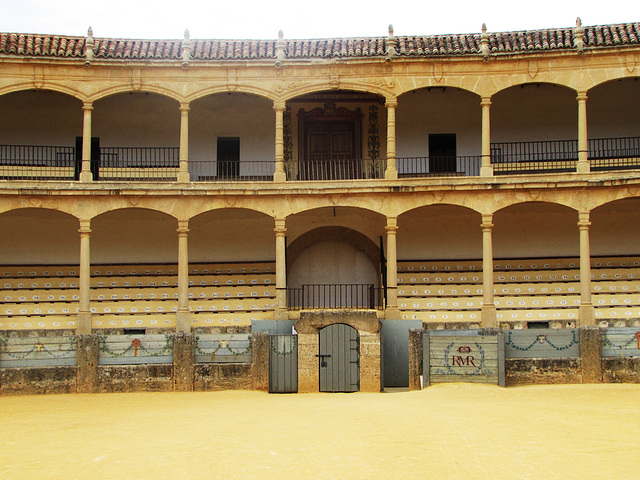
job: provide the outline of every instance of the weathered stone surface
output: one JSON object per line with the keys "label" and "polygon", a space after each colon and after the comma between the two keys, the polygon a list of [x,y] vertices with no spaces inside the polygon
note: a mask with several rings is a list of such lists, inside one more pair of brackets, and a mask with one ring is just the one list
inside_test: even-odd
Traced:
{"label": "weathered stone surface", "polygon": [[269,391],[269,334],[265,332],[259,332],[252,335],[252,368],[253,390]]}
{"label": "weathered stone surface", "polygon": [[421,390],[420,375],[422,375],[423,355],[423,330],[417,329],[409,329],[409,390]]}
{"label": "weathered stone surface", "polygon": [[589,326],[580,328],[580,345],[581,359],[582,383],[601,383],[603,378],[602,369],[601,344],[601,333],[599,327]]}
{"label": "weathered stone surface", "polygon": [[173,391],[173,365],[119,365],[117,366],[100,366],[98,369],[98,392],[102,393],[117,392],[152,391]]}
{"label": "weathered stone surface", "polygon": [[570,384],[581,383],[582,377],[580,370],[580,359],[574,358],[569,359],[505,359],[506,381],[506,386],[538,384]]}
{"label": "weathered stone surface", "polygon": [[377,318],[377,312],[374,310],[317,310],[313,311],[304,311],[300,313],[300,319],[295,323],[295,328],[298,333],[306,334],[317,333],[320,329],[333,324],[340,323],[348,325],[354,328],[360,332],[373,333],[378,333],[382,327],[381,321]]}
{"label": "weathered stone surface", "polygon": [[253,389],[252,365],[247,363],[246,364],[230,363],[221,363],[219,364],[196,364],[194,367],[194,383],[193,387],[195,391],[235,390],[249,390]]}
{"label": "weathered stone surface", "polygon": [[93,393],[97,391],[98,375],[99,340],[97,335],[82,335],[78,336],[77,365],[77,393]]}
{"label": "weathered stone surface", "polygon": [[194,373],[194,338],[192,334],[179,332],[174,335],[173,354],[173,378],[175,391],[193,391]]}
{"label": "weathered stone surface", "polygon": [[604,383],[640,383],[640,358],[602,358],[603,378]]}
{"label": "weathered stone surface", "polygon": [[319,336],[317,332],[308,334],[299,333],[298,338],[298,392],[304,393],[319,392],[319,358],[316,356],[319,352]]}
{"label": "weathered stone surface", "polygon": [[72,366],[60,366],[56,367],[1,368],[0,370],[0,395],[14,395],[75,393],[76,389],[76,384],[77,368]]}
{"label": "weathered stone surface", "polygon": [[380,338],[380,334],[364,333],[360,333],[360,392],[380,392],[382,387],[381,376],[381,361]]}

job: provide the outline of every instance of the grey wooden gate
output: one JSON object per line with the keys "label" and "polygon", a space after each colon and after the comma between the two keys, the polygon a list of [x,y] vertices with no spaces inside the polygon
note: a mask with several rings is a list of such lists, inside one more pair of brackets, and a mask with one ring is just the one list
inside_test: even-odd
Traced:
{"label": "grey wooden gate", "polygon": [[271,335],[269,338],[270,345],[269,364],[269,393],[294,393],[298,391],[298,339],[297,335]]}
{"label": "grey wooden gate", "polygon": [[321,329],[319,335],[319,359],[320,367],[319,372],[320,392],[355,392],[359,390],[359,336],[357,330],[345,324],[334,324]]}

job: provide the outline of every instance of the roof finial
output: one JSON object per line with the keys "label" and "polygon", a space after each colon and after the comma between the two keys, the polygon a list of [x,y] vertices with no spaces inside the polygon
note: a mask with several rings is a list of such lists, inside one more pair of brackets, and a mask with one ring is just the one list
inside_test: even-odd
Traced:
{"label": "roof finial", "polygon": [[91,65],[91,61],[93,61],[94,56],[94,52],[95,40],[94,40],[92,27],[91,26],[88,28],[87,37],[85,43],[85,66],[89,67]]}
{"label": "roof finial", "polygon": [[193,49],[193,45],[190,39],[190,33],[187,27],[184,32],[184,37],[182,43],[182,49],[181,54],[182,62],[182,66],[187,68],[191,59],[191,54]]}
{"label": "roof finial", "polygon": [[487,32],[487,28],[485,23],[483,23],[482,26],[482,30],[480,46],[480,52],[483,56],[484,60],[487,60],[490,52],[489,45],[489,35]]}
{"label": "roof finial", "polygon": [[275,64],[276,68],[280,67],[285,59],[285,44],[283,30],[281,29],[278,33],[278,39],[275,45],[275,54],[276,60]]}
{"label": "roof finial", "polygon": [[397,41],[395,35],[394,37],[394,32],[393,25],[390,24],[388,28],[388,36],[386,40],[386,45],[387,56],[386,58],[389,62],[393,56],[394,58],[397,54]]}
{"label": "roof finial", "polygon": [[574,30],[574,46],[576,49],[578,54],[582,54],[584,51],[584,29],[582,26],[581,18],[577,16],[576,23],[576,27]]}

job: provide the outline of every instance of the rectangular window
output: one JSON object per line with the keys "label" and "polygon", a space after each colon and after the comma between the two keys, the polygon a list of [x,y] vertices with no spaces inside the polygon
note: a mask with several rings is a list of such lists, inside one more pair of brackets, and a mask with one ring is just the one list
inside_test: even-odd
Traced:
{"label": "rectangular window", "polygon": [[232,179],[239,177],[240,149],[240,137],[217,137],[217,174],[218,178],[228,178]]}

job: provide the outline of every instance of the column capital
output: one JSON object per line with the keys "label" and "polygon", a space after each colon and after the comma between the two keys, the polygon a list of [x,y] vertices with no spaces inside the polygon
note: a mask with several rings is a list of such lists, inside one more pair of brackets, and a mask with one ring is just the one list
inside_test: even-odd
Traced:
{"label": "column capital", "polygon": [[481,97],[481,102],[480,102],[482,107],[489,107],[491,104],[491,96],[485,96]]}
{"label": "column capital", "polygon": [[280,111],[284,111],[286,108],[286,101],[274,101],[273,104],[273,108],[276,112]]}
{"label": "column capital", "polygon": [[493,228],[494,224],[492,223],[493,215],[491,214],[483,214],[482,217],[482,221],[481,226],[483,230],[490,230]]}
{"label": "column capital", "polygon": [[591,224],[590,219],[590,212],[588,211],[583,211],[578,213],[578,225],[580,229],[588,229]]}
{"label": "column capital", "polygon": [[90,223],[91,225],[91,220],[87,219],[80,219],[79,222],[79,228],[78,232],[81,234],[90,234],[91,232]]}
{"label": "column capital", "polygon": [[385,100],[385,106],[388,108],[393,108],[397,107],[398,103],[397,97],[386,97]]}
{"label": "column capital", "polygon": [[183,112],[188,112],[190,109],[190,103],[188,102],[181,102],[179,106],[180,111]]}
{"label": "column capital", "polygon": [[82,110],[93,110],[93,102],[83,102],[82,108],[84,109]]}
{"label": "column capital", "polygon": [[274,230],[276,234],[280,234],[283,235],[287,232],[286,225],[286,219],[276,218],[275,221],[275,226]]}
{"label": "column capital", "polygon": [[585,91],[579,91],[577,94],[577,98],[578,102],[584,101],[585,102],[587,101],[588,97],[587,92]]}
{"label": "column capital", "polygon": [[177,232],[180,234],[186,234],[190,231],[189,228],[189,220],[178,220],[178,225]]}
{"label": "column capital", "polygon": [[395,233],[398,229],[397,221],[397,217],[387,217],[387,222],[385,228],[388,233]]}

